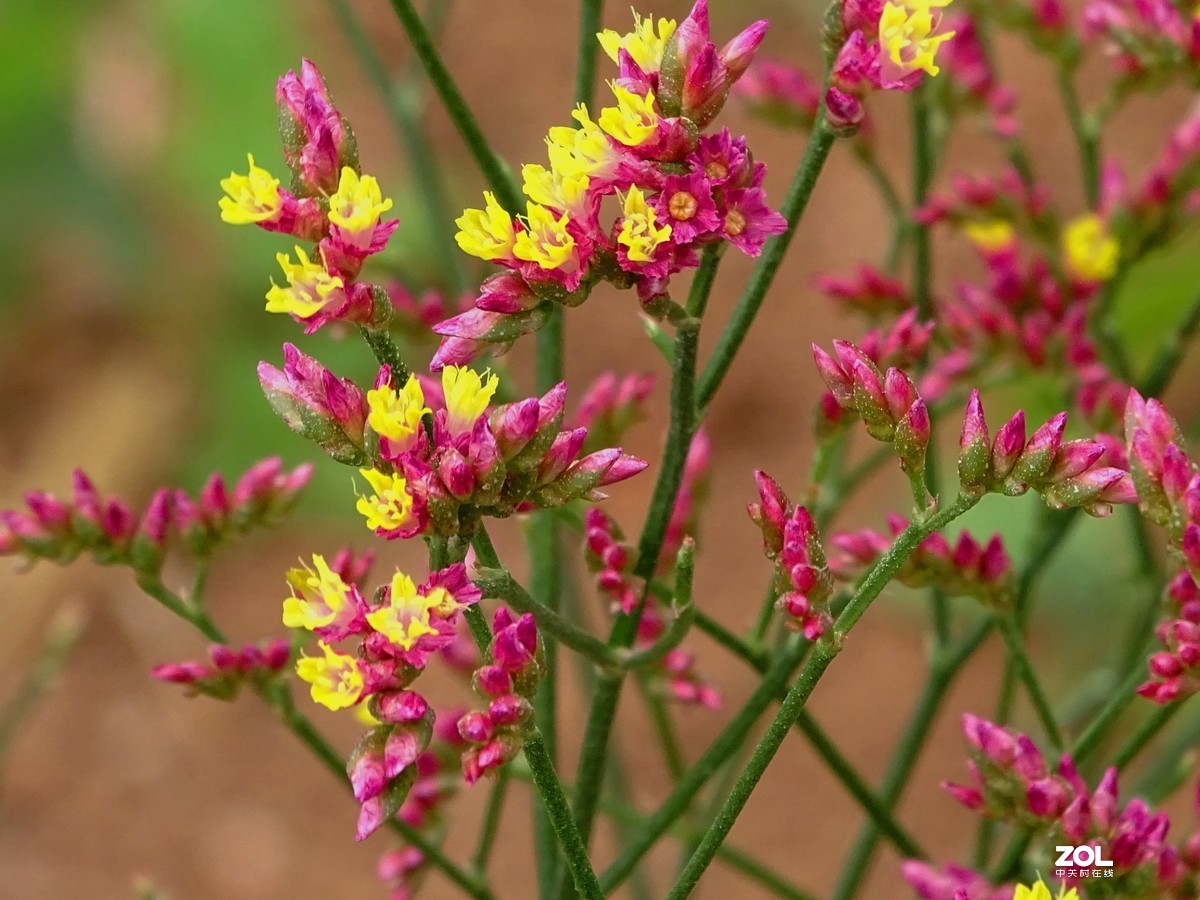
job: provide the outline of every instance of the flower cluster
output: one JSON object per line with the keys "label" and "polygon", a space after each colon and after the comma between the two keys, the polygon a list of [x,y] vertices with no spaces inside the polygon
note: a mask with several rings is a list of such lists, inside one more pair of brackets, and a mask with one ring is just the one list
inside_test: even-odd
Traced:
{"label": "flower cluster", "polygon": [[1103,41],[1110,56],[1124,78],[1151,86],[1165,76],[1182,70],[1192,84],[1200,75],[1200,28],[1193,4],[1168,0],[1089,0],[1083,10],[1083,35],[1090,39]]}
{"label": "flower cluster", "polygon": [[[938,531],[926,537],[898,571],[895,579],[908,587],[918,588],[936,585],[950,595],[971,596],[990,606],[1002,609],[1011,602],[1013,590],[1013,567],[999,534],[995,534],[983,546],[964,529],[953,545]],[[831,560],[831,568],[837,576],[848,579],[856,577],[890,548],[894,540],[910,524],[904,517],[893,514],[887,520],[889,535],[867,529],[833,534],[829,542],[845,556]]]}
{"label": "flower cluster", "polygon": [[515,757],[524,744],[524,727],[533,717],[532,699],[545,666],[534,617],[529,613],[517,618],[504,606],[495,612],[492,624],[493,636],[486,661],[474,673],[472,682],[476,692],[487,704],[486,709],[468,712],[459,719],[457,725],[459,735],[469,745],[462,753],[462,770],[467,783],[471,784]]}
{"label": "flower cluster", "polygon": [[429,393],[416,375],[399,384],[386,366],[381,369],[374,388],[366,393],[366,428],[356,429],[349,442],[373,463],[360,471],[370,489],[358,499],[357,507],[371,530],[388,539],[412,537],[419,534],[470,535],[482,515],[501,517],[534,508],[558,506],[577,498],[602,499],[599,488],[624,480],[643,470],[647,463],[611,447],[580,456],[589,431],[583,427],[562,431],[566,385],[561,383],[542,397],[505,404],[487,411],[500,382],[496,376],[450,365],[442,370],[439,397]]}
{"label": "flower cluster", "polygon": [[942,9],[950,4],[951,0],[851,0],[841,5],[840,27],[827,28],[826,41],[831,48],[838,48],[825,97],[827,113],[832,124],[854,130],[863,119],[862,97],[869,90],[912,90],[926,75],[937,76],[940,70],[936,63],[939,48],[955,35],[943,20]]}
{"label": "flower cluster", "polygon": [[278,458],[269,458],[248,469],[230,491],[221,475],[213,474],[196,498],[179,489],[158,489],[139,518],[123,500],[103,497],[86,474],[77,469],[72,476],[72,498],[67,502],[46,491],[31,491],[25,496],[27,512],[0,510],[0,555],[21,555],[31,560],[46,559],[65,565],[87,550],[98,563],[127,565],[142,573],[153,574],[160,570],[172,532],[182,539],[189,551],[200,558],[211,553],[219,543],[276,520],[293,506],[313,469],[308,463],[286,472]]}
{"label": "flower cluster", "polygon": [[[869,435],[879,441],[892,444],[903,469],[913,483],[914,496],[923,497],[925,492],[924,481],[925,456],[930,437],[931,424],[927,407],[910,378],[897,367],[891,366],[883,374],[872,358],[862,349],[847,341],[835,340],[833,356],[814,344],[812,348],[818,370],[838,407],[861,417]],[[922,348],[928,340],[928,331],[918,338]]]}
{"label": "flower cluster", "polygon": [[1116,768],[1108,768],[1093,791],[1082,780],[1070,755],[1064,754],[1054,772],[1029,738],[968,714],[963,716],[963,731],[970,749],[972,785],[943,785],[960,803],[984,815],[1054,839],[1052,844],[1089,845],[1098,848],[1113,865],[1113,876],[1092,882],[1089,869],[1056,870],[1056,876],[1069,885],[1086,884],[1098,891],[1097,897],[1194,897],[1199,832],[1179,847],[1166,842],[1170,819],[1137,798],[1120,805]]}
{"label": "flower cluster", "polygon": [[1171,547],[1180,555],[1184,567],[1169,584],[1166,593],[1171,613],[1155,630],[1163,648],[1151,656],[1148,665],[1153,679],[1140,687],[1139,693],[1161,704],[1184,698],[1200,689],[1200,505],[1200,469],[1189,456],[1181,430],[1159,401],[1142,397],[1137,391],[1130,391],[1125,424],[1130,467],[1142,514],[1166,529]]}
{"label": "flower cluster", "polygon": [[655,377],[647,373],[631,373],[619,378],[614,372],[608,371],[597,377],[584,393],[572,423],[572,427],[588,429],[588,438],[584,446],[585,452],[613,445],[622,440],[628,428],[645,419],[647,402],[654,388]]}
{"label": "flower cluster", "polygon": [[1077,507],[1094,516],[1110,515],[1114,504],[1135,503],[1138,497],[1128,471],[1103,464],[1109,446],[1104,442],[1084,439],[1063,441],[1067,413],[1060,413],[1036,430],[1027,440],[1024,413],[1019,410],[997,432],[991,442],[978,391],[973,391],[966,410],[961,435],[958,467],[961,485],[966,491],[1002,493],[1017,497],[1032,488],[1054,509]]}
{"label": "flower cluster", "polygon": [[949,863],[939,868],[919,860],[906,860],[901,866],[901,874],[922,900],[1014,900],[1014,888],[1010,885],[995,888],[985,876],[969,868]]}
{"label": "flower cluster", "polygon": [[[632,547],[624,541],[624,535],[615,520],[598,508],[587,509],[584,520],[585,560],[590,571],[594,572],[597,588],[611,599],[611,611],[629,614],[635,611],[645,594],[646,601],[638,622],[635,650],[646,650],[662,637],[667,628],[667,616],[654,592],[646,592],[644,582],[633,574],[635,559]],[[666,695],[681,703],[695,703],[710,709],[719,708],[720,694],[696,673],[694,655],[675,645],[649,668],[649,674],[664,685]],[[665,550],[661,559],[671,558]],[[683,540],[682,536],[675,543],[676,548]]]}
{"label": "flower cluster", "polygon": [[[754,161],[744,139],[728,132],[701,133],[723,106],[731,85],[747,70],[765,33],[766,22],[755,22],[718,51],[709,34],[707,0],[700,0],[677,28],[673,20],[637,19],[633,33],[602,32],[598,37],[603,48],[619,67],[619,76],[609,83],[615,103],[593,116],[583,103],[572,114],[577,127],[552,127],[547,137],[549,167],[531,163],[522,167],[526,210],[507,209],[492,192],[484,192],[485,208],[466,210],[458,220],[458,242],[463,251],[506,268],[484,282],[474,308],[434,327],[444,338],[431,367],[467,363],[483,354],[489,345],[503,345],[541,327],[556,303],[572,307],[582,303],[599,280],[635,289],[646,305],[666,296],[671,275],[698,265],[702,248],[729,243],[751,256],[758,256],[767,237],[784,231],[787,223],[767,206],[762,184],[766,166]],[[603,219],[605,197],[615,197],[620,212],[611,224]]]}
{"label": "flower cluster", "polygon": [[[366,704],[372,718],[380,723],[363,737],[350,759],[348,769],[356,799],[363,805],[356,835],[362,840],[399,809],[416,775],[415,762],[428,745],[434,716],[422,696],[408,689],[435,653],[454,644],[462,611],[477,602],[481,594],[468,579],[462,562],[435,572],[420,586],[399,569],[368,603],[355,582],[347,580],[316,553],[311,562],[286,573],[290,594],[284,601],[282,619],[286,626],[311,632],[318,640],[318,656],[301,656],[295,668],[300,679],[309,684],[312,700],[334,711]],[[356,652],[344,652],[335,645],[353,641]]]}
{"label": "flower cluster", "polygon": [[190,693],[201,694],[223,700],[231,700],[246,681],[261,681],[277,674],[287,667],[291,657],[291,649],[287,640],[275,639],[261,646],[247,644],[237,651],[220,643],[209,646],[209,664],[196,662],[168,663],[157,665],[151,671],[151,676],[160,681],[186,685]]}
{"label": "flower cluster", "polygon": [[310,252],[296,245],[294,258],[285,252],[276,255],[287,285],[272,285],[266,296],[266,311],[289,314],[310,333],[335,320],[375,327],[384,326],[391,314],[391,300],[383,288],[358,280],[366,258],[382,251],[399,223],[381,219],[393,202],[383,197],[376,178],[361,173],[356,142],[348,122],[332,103],[325,81],[315,66],[305,58],[299,76],[290,71],[278,80],[276,96],[285,161],[292,173],[291,192],[280,187],[280,181],[249,158],[248,174],[234,173],[220,183],[226,195],[219,200],[222,220],[232,224],[252,224],[317,245]]}
{"label": "flower cluster", "polygon": [[786,627],[801,632],[810,640],[815,640],[827,632],[834,624],[827,605],[834,585],[815,524],[806,507],[793,505],[774,479],[758,470],[755,474],[760,500],[748,505],[748,513],[763,534],[765,556],[775,564],[776,585],[779,595],[775,606],[787,615]]}

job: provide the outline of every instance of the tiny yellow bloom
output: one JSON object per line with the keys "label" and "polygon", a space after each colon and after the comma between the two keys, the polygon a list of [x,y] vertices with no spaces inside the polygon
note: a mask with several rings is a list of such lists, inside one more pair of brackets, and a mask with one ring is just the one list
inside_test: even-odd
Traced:
{"label": "tiny yellow bloom", "polygon": [[669,19],[659,19],[656,26],[653,17],[642,19],[635,11],[634,16],[634,31],[623,35],[609,28],[596,35],[603,49],[614,62],[619,62],[619,50],[625,49],[637,65],[648,74],[659,71],[666,43],[676,30],[676,21]]}
{"label": "tiny yellow bloom", "polygon": [[316,571],[304,564],[287,572],[285,577],[292,591],[291,596],[284,600],[282,620],[285,627],[312,630],[330,625],[347,605],[351,589],[339,575],[331,570],[322,556],[314,554],[312,558]]}
{"label": "tiny yellow bloom", "polygon": [[1087,213],[1067,223],[1062,234],[1062,248],[1065,262],[1069,272],[1081,280],[1091,282],[1102,282],[1111,279],[1116,273],[1120,256],[1120,243],[1109,231],[1107,223],[1096,213]]}
{"label": "tiny yellow bloom", "polygon": [[412,579],[399,570],[392,577],[389,603],[367,614],[367,622],[377,632],[384,635],[390,641],[406,651],[411,650],[422,636],[436,633],[437,629],[432,625],[430,613],[438,604],[438,598],[420,596]]}
{"label": "tiny yellow bloom", "polygon": [[356,510],[365,517],[368,529],[391,531],[408,525],[412,517],[413,498],[408,491],[405,478],[399,475],[392,475],[373,469],[359,469],[361,473],[375,493],[369,496],[365,495],[357,499]]}
{"label": "tiny yellow bloom", "polygon": [[255,165],[253,156],[248,153],[249,171],[247,175],[232,174],[227,178],[221,180],[220,185],[227,194],[219,200],[222,221],[232,224],[245,224],[261,222],[275,217],[282,207],[283,201],[279,189],[279,180],[272,177],[268,171]]}
{"label": "tiny yellow bloom", "polygon": [[1073,888],[1069,890],[1061,887],[1056,899],[1050,892],[1049,888],[1040,879],[1036,884],[1029,886],[1019,885],[1015,890],[1012,900],[1079,900],[1079,895],[1077,890]]}
{"label": "tiny yellow bloom", "polygon": [[420,429],[422,417],[431,410],[426,406],[421,384],[415,375],[410,375],[407,381],[399,391],[386,384],[368,391],[366,395],[369,409],[368,423],[377,434],[387,438],[398,450],[406,450],[410,448]]}
{"label": "tiny yellow bloom", "polygon": [[292,263],[287,253],[277,254],[277,260],[283,271],[289,287],[281,287],[273,282],[266,296],[266,308],[268,312],[288,313],[303,318],[309,317],[321,310],[335,293],[341,291],[344,285],[342,278],[328,274],[323,265],[311,259],[301,247],[296,246],[298,263]]}
{"label": "tiny yellow bloom", "polygon": [[565,174],[559,169],[548,169],[544,166],[533,164],[527,164],[522,167],[523,189],[525,194],[536,203],[562,210],[577,210],[581,208],[586,198],[589,179],[587,175],[581,173]]}
{"label": "tiny yellow bloom", "polygon": [[355,657],[337,652],[322,641],[319,646],[323,652],[323,657],[301,657],[297,662],[297,675],[311,686],[310,694],[315,702],[335,711],[354,705],[361,697],[364,686],[364,679]]}
{"label": "tiny yellow bloom", "polygon": [[898,3],[888,1],[885,5],[881,16],[879,29],[881,45],[891,62],[906,72],[923,70],[933,77],[941,71],[935,63],[935,58],[940,45],[954,36],[955,32],[934,33],[935,25],[932,8],[947,6],[952,0],[902,0]]}
{"label": "tiny yellow bloom", "polygon": [[510,215],[497,201],[493,193],[484,191],[485,209],[465,209],[462,215],[455,222],[459,229],[456,235],[456,240],[463,252],[487,260],[510,257],[515,239],[514,223]]}
{"label": "tiny yellow bloom", "polygon": [[656,248],[671,237],[672,229],[668,223],[658,227],[655,212],[646,202],[644,195],[638,187],[632,185],[623,202],[624,215],[620,231],[617,238],[618,242],[627,248],[626,255],[628,259],[637,262],[648,262],[653,259]]}
{"label": "tiny yellow bloom", "polygon": [[582,176],[591,176],[611,168],[618,152],[611,145],[607,136],[591,118],[585,104],[580,103],[572,113],[572,117],[580,124],[578,128],[559,126],[550,129],[547,138],[548,154],[552,169],[559,178],[576,178]]}
{"label": "tiny yellow bloom", "polygon": [[622,144],[629,147],[639,146],[656,133],[659,118],[654,109],[654,93],[648,90],[644,97],[634,94],[613,81],[610,86],[617,100],[618,106],[602,109],[598,121],[601,129]]}
{"label": "tiny yellow bloom", "polygon": [[568,216],[565,212],[557,218],[547,207],[532,202],[527,204],[526,228],[516,236],[513,254],[518,259],[535,263],[541,268],[547,270],[563,267],[572,258],[575,248],[575,240],[567,230]]}
{"label": "tiny yellow bloom", "polygon": [[453,436],[470,430],[485,411],[499,385],[499,379],[488,370],[482,375],[468,367],[446,366],[442,371],[442,384],[447,413],[447,427]]}
{"label": "tiny yellow bloom", "polygon": [[993,253],[998,252],[1010,246],[1016,237],[1012,224],[1004,220],[997,219],[980,222],[968,222],[963,229],[969,240],[984,252]]}
{"label": "tiny yellow bloom", "polygon": [[392,209],[392,200],[383,198],[377,180],[372,176],[360,176],[351,167],[343,167],[337,191],[330,199],[329,221],[343,231],[361,239],[362,245],[368,243],[383,213]]}

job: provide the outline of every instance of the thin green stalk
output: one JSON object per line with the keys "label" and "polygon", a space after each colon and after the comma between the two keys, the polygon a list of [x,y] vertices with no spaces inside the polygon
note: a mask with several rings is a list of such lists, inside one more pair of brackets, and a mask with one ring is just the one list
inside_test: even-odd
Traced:
{"label": "thin green stalk", "polygon": [[[994,627],[994,619],[990,617],[979,623],[952,647],[938,652],[934,659],[925,685],[901,737],[895,748],[877,795],[887,811],[891,811],[899,800],[927,738],[933,722],[959,670],[981,645]],[[838,900],[852,897],[866,874],[880,834],[873,822],[867,822],[860,831],[843,868],[834,896]]]}
{"label": "thin green stalk", "polygon": [[[859,773],[809,713],[805,711],[797,718],[796,727],[806,738],[830,770],[883,833],[905,857],[927,858],[927,854],[883,806]],[[708,625],[699,626],[733,653],[760,673],[764,672],[770,663],[768,655],[755,649],[710,619]]]}
{"label": "thin green stalk", "polygon": [[[347,0],[330,0],[331,5],[363,69],[386,103],[392,122],[405,149],[406,156],[412,168],[412,182],[421,198],[428,222],[449,224],[453,218],[440,170],[423,129],[418,108],[413,93],[405,90],[404,85],[390,74],[362,23]],[[441,270],[449,280],[453,291],[460,294],[467,287],[462,255],[458,250],[448,228],[432,228],[431,239]]]}
{"label": "thin green stalk", "polygon": [[1146,376],[1140,382],[1139,389],[1145,396],[1156,397],[1167,387],[1179,364],[1188,345],[1200,327],[1200,295],[1197,295],[1190,304],[1184,319],[1179,326],[1165,337],[1163,343],[1155,357],[1148,367]]}
{"label": "thin green stalk", "polygon": [[1122,684],[1113,691],[1107,703],[1096,715],[1072,745],[1070,753],[1077,766],[1081,765],[1099,748],[1112,725],[1137,697],[1135,690],[1137,686],[1146,677],[1139,667],[1134,669]]}
{"label": "thin green stalk", "polygon": [[0,761],[4,757],[21,727],[42,699],[47,695],[84,631],[84,615],[81,609],[69,604],[56,612],[48,625],[41,648],[10,699],[0,712]]}
{"label": "thin green stalk", "polygon": [[603,0],[581,0],[578,37],[577,62],[575,76],[574,99],[576,104],[582,103],[591,107],[599,45],[597,35],[600,31],[603,6]]}
{"label": "thin green stalk", "polygon": [[1059,64],[1056,76],[1056,82],[1079,152],[1086,199],[1089,207],[1094,210],[1099,206],[1100,164],[1098,133],[1088,121],[1082,109],[1073,77],[1073,70],[1065,64]]}
{"label": "thin green stalk", "polygon": [[726,761],[734,755],[747,739],[757,719],[785,686],[793,671],[807,651],[807,642],[794,638],[784,651],[776,658],[758,686],[717,737],[679,780],[669,795],[653,813],[643,818],[641,827],[631,835],[627,846],[601,875],[601,884],[606,891],[611,891],[621,884],[658,840],[686,811],[697,794]]}
{"label": "thin green stalk", "polygon": [[1040,682],[1036,675],[1024,644],[1024,637],[1011,615],[1001,614],[998,618],[999,629],[1017,674],[1025,684],[1027,692],[1048,738],[1056,752],[1061,752],[1064,747],[1063,739],[1050,703]]}
{"label": "thin green stalk", "polygon": [[905,242],[911,230],[905,207],[891,178],[879,163],[875,155],[869,152],[855,152],[858,160],[876,188],[891,221],[892,231],[884,257],[884,271],[892,274],[896,271]]}
{"label": "thin green stalk", "polygon": [[491,642],[491,632],[483,613],[475,604],[464,609],[464,616],[473,640],[482,657],[486,654]]}
{"label": "thin green stalk", "polygon": [[1183,706],[1182,702],[1177,701],[1167,705],[1159,707],[1147,718],[1141,724],[1118,749],[1111,760],[1110,764],[1120,770],[1126,768],[1162,729],[1170,722]]}
{"label": "thin green stalk", "polygon": [[688,315],[696,319],[701,319],[705,313],[725,244],[717,243],[708,246],[702,253],[699,267],[695,271],[685,306]]}
{"label": "thin green stalk", "polygon": [[975,506],[979,496],[963,494],[948,507],[936,513],[926,522],[914,521],[898,536],[889,549],[879,559],[834,624],[834,636],[817,642],[802,670],[790,689],[774,719],[763,736],[721,810],[701,841],[695,853],[667,896],[667,900],[680,900],[689,895],[727,835],[823,674],[839,653],[842,641],[924,538]]}
{"label": "thin green stalk", "polygon": [[[664,450],[650,505],[638,545],[638,557],[633,573],[649,583],[657,567],[670,517],[682,482],[684,464],[696,427],[694,395],[696,362],[700,321],[690,317],[678,323],[672,376],[670,417]],[[622,672],[602,676],[596,687],[588,715],[579,763],[575,810],[576,822],[586,844],[589,838],[603,776],[605,757],[623,681]],[[618,616],[610,632],[608,646],[614,649],[628,648],[632,644],[645,600],[643,595],[642,602],[631,614]]]}
{"label": "thin green stalk", "polygon": [[743,342],[764,300],[796,231],[796,227],[806,207],[836,137],[822,116],[813,128],[803,156],[780,211],[787,223],[787,230],[768,241],[751,276],[700,377],[697,393],[697,407],[703,409],[711,402]]}
{"label": "thin green stalk", "polygon": [[620,666],[621,661],[612,648],[589,633],[583,630],[535,599],[504,569],[480,568],[473,579],[487,597],[503,600],[518,613],[532,613],[537,620],[539,628],[566,646],[587,657],[598,665],[615,668]]}
{"label": "thin green stalk", "polygon": [[636,682],[646,707],[672,781],[678,780],[686,769],[686,762],[669,710],[661,697],[654,694],[644,674],[639,673],[636,677]]}
{"label": "thin green stalk", "polygon": [[501,767],[498,771],[496,780],[492,786],[479,835],[478,842],[471,863],[471,870],[481,877],[485,876],[492,849],[497,835],[509,784],[509,776],[507,767]]}
{"label": "thin green stalk", "polygon": [[409,370],[403,359],[399,348],[386,330],[377,330],[360,325],[359,330],[368,345],[379,363],[390,367],[394,384],[404,384],[409,376]]}
{"label": "thin green stalk", "polygon": [[[933,173],[934,163],[930,116],[929,86],[927,82],[920,85],[912,92],[910,105],[911,123],[913,196],[914,209],[925,205]],[[931,253],[928,227],[918,223],[913,226],[913,300],[921,320],[930,319],[933,313],[931,287]]]}
{"label": "thin green stalk", "polygon": [[428,31],[410,0],[390,0],[391,5],[435,90],[444,108],[501,205],[512,214],[519,212],[523,206],[521,192],[508,166],[493,152],[475,118],[441,58]]}
{"label": "thin green stalk", "polygon": [[554,829],[577,891],[586,900],[604,900],[604,895],[590,862],[585,842],[579,832],[552,761],[549,756],[541,736],[535,726],[526,737],[524,752],[535,784]]}

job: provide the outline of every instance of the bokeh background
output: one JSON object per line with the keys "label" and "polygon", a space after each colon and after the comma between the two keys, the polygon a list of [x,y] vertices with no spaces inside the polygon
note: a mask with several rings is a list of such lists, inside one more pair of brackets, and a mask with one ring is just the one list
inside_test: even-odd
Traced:
{"label": "bokeh background", "polygon": [[[410,150],[328,5],[320,0],[50,0],[3,0],[0,12],[0,474],[0,506],[14,506],[28,487],[67,492],[70,469],[82,465],[105,489],[141,504],[163,482],[196,489],[212,469],[234,475],[265,454],[298,464],[315,453],[267,410],[254,371],[290,339],[346,375],[370,376],[365,349],[323,334],[304,339],[290,320],[262,313],[262,295],[286,239],[219,223],[217,181],[253,152],[260,163],[279,171],[273,93],[276,77],[308,55],[318,63],[358,134],[363,162],[395,200],[401,224],[385,262],[411,288],[455,288],[438,264],[454,230],[450,219],[429,216]],[[372,871],[389,837],[353,844],[354,803],[249,696],[231,705],[185,697],[146,676],[154,663],[202,656],[202,642],[136,590],[128,574],[79,563],[69,569],[0,567],[0,701],[11,694],[59,611],[80,617],[85,631],[54,687],[0,756],[0,898],[131,897],[138,878],[177,898],[385,897]],[[758,466],[799,491],[812,453],[808,416],[819,391],[807,345],[862,333],[810,287],[813,275],[880,258],[887,235],[881,206],[845,148],[837,148],[768,301],[710,414],[714,483],[701,541],[698,603],[735,630],[752,623],[767,573],[756,531],[743,514]],[[575,4],[530,0],[438,2],[444,57],[497,149],[509,161],[541,159],[545,129],[568,118],[575,53]],[[926,660],[923,603],[895,588],[870,612],[810,705],[861,770],[877,780],[920,687]],[[1134,579],[1123,527],[1117,521],[1084,523],[1042,583],[1034,649],[1055,698],[1069,696],[1146,596]],[[277,633],[283,571],[300,555],[370,541],[355,513],[348,470],[320,459],[312,487],[288,526],[253,538],[220,556],[209,590],[216,618],[244,641]],[[789,740],[731,837],[818,894],[829,890],[862,817],[801,741]],[[953,693],[906,794],[901,816],[944,859],[965,854],[973,821],[936,787],[965,773],[956,713],[992,709],[1004,658],[987,645]],[[643,335],[632,296],[603,290],[567,318],[567,369],[575,395],[602,370],[666,372]],[[1019,43],[1001,42],[1001,66],[1022,92],[1018,115],[1036,153],[1035,166],[1067,213],[1083,210],[1069,130],[1049,90],[1050,70]],[[1145,360],[1178,320],[1200,274],[1194,240],[1141,266],[1119,298],[1121,327],[1136,360]],[[714,33],[724,37],[761,15],[773,22],[763,53],[818,71],[817,2],[713,2]],[[451,210],[475,201],[483,181],[417,74],[391,98],[422,120]],[[1192,99],[1171,91],[1132,103],[1110,129],[1107,150],[1140,173]],[[637,696],[627,695],[616,738],[635,773],[635,803],[649,811],[669,784]],[[803,148],[803,136],[758,123],[732,102],[723,118],[772,169],[766,186],[778,201]],[[517,787],[493,869],[501,898],[533,895],[526,789]],[[1038,499],[985,502],[968,520],[975,531],[1002,531],[1019,562]],[[391,73],[413,72],[402,33],[384,0],[352,2]],[[846,510],[841,527],[881,527],[884,511],[908,509],[904,481],[888,469]],[[874,103],[882,160],[900,179],[908,169],[905,112],[899,96]],[[734,705],[753,687],[743,667],[697,636],[702,669]],[[1000,153],[968,126],[951,143],[946,171],[996,172]],[[1021,403],[1034,421],[1053,413],[1048,387],[1030,380],[988,394],[997,416]],[[469,852],[486,791],[476,787],[454,801],[449,848],[456,857]],[[937,236],[937,285],[980,274],[965,243]],[[750,265],[729,253],[707,315],[717,323],[727,316]],[[655,460],[665,416],[665,378],[629,448]],[[676,716],[691,757],[718,731],[724,715],[688,709]],[[608,509],[632,527],[648,499],[648,476],[614,489]],[[861,897],[904,897],[892,851],[884,850]],[[759,889],[715,865],[696,896],[757,897]],[[586,703],[571,691],[563,697],[564,759],[573,760]],[[1189,357],[1170,397],[1185,420],[1195,409],[1196,360]],[[342,750],[359,728],[346,716],[312,712]],[[388,545],[380,562],[422,565],[415,547]],[[500,530],[501,555],[519,559],[520,522]],[[1197,725],[1182,719],[1161,746],[1189,747]],[[518,347],[505,363],[516,378],[529,375],[529,347]],[[639,3],[639,12],[683,17],[684,3]],[[626,29],[629,10],[610,3],[605,24]],[[454,700],[463,689],[449,682],[431,687],[434,698]],[[435,874],[424,896],[456,896]],[[661,872],[675,864],[675,849],[652,857]],[[598,855],[611,853],[611,832],[600,833]]]}

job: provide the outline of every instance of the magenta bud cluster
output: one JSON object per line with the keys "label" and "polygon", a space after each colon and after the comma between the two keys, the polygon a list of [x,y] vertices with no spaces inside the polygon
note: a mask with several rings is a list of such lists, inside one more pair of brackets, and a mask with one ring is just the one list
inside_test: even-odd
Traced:
{"label": "magenta bud cluster", "polygon": [[180,539],[194,556],[205,557],[222,541],[278,519],[291,508],[311,474],[312,466],[307,463],[287,472],[278,458],[271,458],[254,465],[229,489],[220,474],[214,474],[195,497],[181,490],[157,489],[139,517],[123,499],[103,496],[82,469],[73,472],[71,498],[65,501],[46,491],[33,491],[26,494],[26,511],[0,510],[0,554],[22,555],[32,560],[45,559],[65,565],[86,550],[98,563],[129,565],[141,573],[156,574],[160,569],[172,535]]}
{"label": "magenta bud cluster", "polygon": [[214,644],[209,647],[209,661],[205,663],[189,661],[156,665],[151,671],[152,677],[165,683],[186,685],[190,694],[201,694],[223,700],[232,700],[246,681],[261,681],[276,675],[288,666],[291,659],[291,648],[287,639],[275,639],[261,644],[246,644],[238,650],[222,644]]}
{"label": "magenta bud cluster", "polygon": [[[953,543],[939,532],[934,532],[924,539],[897,572],[896,580],[907,586],[917,588],[936,585],[952,596],[970,596],[996,608],[1005,608],[1011,603],[1014,587],[1013,565],[999,534],[995,534],[985,543],[981,543],[964,529]],[[892,514],[887,517],[888,534],[867,529],[833,534],[829,543],[843,555],[830,560],[831,570],[844,580],[856,578],[890,548],[893,542],[911,523],[903,516]]]}

